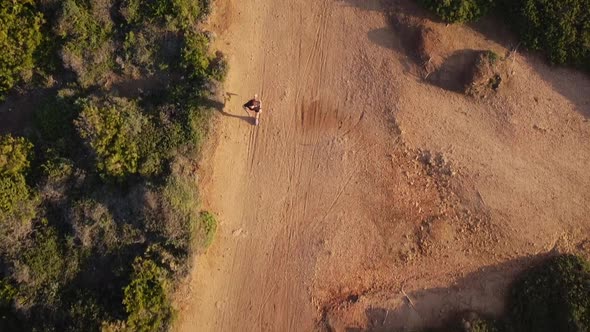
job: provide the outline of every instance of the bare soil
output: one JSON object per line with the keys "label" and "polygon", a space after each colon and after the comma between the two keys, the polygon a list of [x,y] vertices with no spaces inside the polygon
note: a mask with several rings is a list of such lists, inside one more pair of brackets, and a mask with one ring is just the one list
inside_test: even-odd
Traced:
{"label": "bare soil", "polygon": [[[514,51],[514,39],[493,19],[471,26],[441,24],[434,21],[410,1],[348,0],[344,1],[218,0],[209,27],[219,35],[215,45],[229,55],[230,71],[214,138],[209,143],[201,170],[204,206],[217,214],[221,222],[215,243],[205,254],[194,257],[192,274],[176,294],[179,313],[175,331],[302,331],[332,329],[402,330],[436,325],[454,312],[469,309],[497,315],[502,310],[504,293],[514,275],[552,250],[590,254],[590,122],[590,77],[570,69],[549,67],[538,55]],[[465,78],[482,50],[491,50],[505,57],[508,75],[496,92],[478,98],[464,95]],[[255,127],[240,106],[258,92],[264,105],[260,126]]]}

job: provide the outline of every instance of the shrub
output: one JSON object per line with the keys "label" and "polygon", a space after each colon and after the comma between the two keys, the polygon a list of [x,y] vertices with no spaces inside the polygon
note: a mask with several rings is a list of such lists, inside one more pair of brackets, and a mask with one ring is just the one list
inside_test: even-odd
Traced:
{"label": "shrub", "polygon": [[200,214],[201,225],[203,229],[205,237],[204,243],[205,247],[209,247],[213,240],[217,230],[217,221],[214,215],[209,212],[205,211]]}
{"label": "shrub", "polygon": [[164,270],[159,267],[152,261],[148,259],[137,258],[132,266],[134,270],[130,284],[124,290],[124,298],[123,302],[128,313],[127,326],[131,331],[163,331],[171,318],[172,314],[172,308],[169,300],[167,296],[168,286]]}
{"label": "shrub", "polygon": [[129,24],[138,24],[143,20],[147,20],[153,22],[167,23],[177,29],[186,29],[196,24],[197,22],[209,9],[203,10],[204,1],[180,0],[153,0],[149,1],[143,0],[124,0],[121,5],[121,12],[123,16]]}
{"label": "shrub", "polygon": [[189,71],[191,77],[198,79],[205,79],[209,77],[209,68],[211,60],[208,54],[208,38],[202,33],[193,32],[185,34],[185,44],[182,50],[182,66]]}
{"label": "shrub", "polygon": [[210,69],[211,77],[219,82],[223,82],[225,79],[229,70],[229,66],[227,60],[225,56],[222,52],[218,51],[217,50],[215,58],[211,61],[210,65]]}
{"label": "shrub", "polygon": [[74,204],[69,218],[75,237],[84,248],[97,250],[98,253],[105,254],[113,251],[117,249],[119,245],[117,227],[111,214],[105,206],[93,200],[82,200]]}
{"label": "shrub", "polygon": [[[151,28],[147,28],[136,31],[129,31],[125,36],[125,40],[123,44],[125,55],[125,60],[131,63],[130,68],[125,68],[133,75],[137,76],[141,73],[145,73],[149,75],[154,74],[158,66],[158,51],[159,47],[158,32]],[[134,67],[140,70],[136,72],[132,72]]]}
{"label": "shrub", "polygon": [[510,331],[503,320],[497,320],[473,311],[468,311],[459,313],[453,317],[446,321],[444,325],[438,328],[426,329],[423,331],[436,332],[449,332],[451,331],[455,332],[459,331],[464,332],[506,332]]}
{"label": "shrub", "polygon": [[148,123],[144,128],[142,135],[144,139],[140,140],[138,145],[140,156],[139,174],[146,177],[162,173],[164,161],[166,160],[173,154],[176,147],[175,136],[177,136],[176,129],[173,123],[158,123],[156,124]]}
{"label": "shrub", "polygon": [[0,49],[2,49],[2,55],[0,58],[0,101],[3,100],[8,90],[14,86],[25,72],[30,71],[34,68],[34,60],[33,55],[36,49],[40,44],[42,39],[41,26],[43,22],[43,17],[41,13],[35,12],[33,0],[19,0],[15,1],[0,1]]}
{"label": "shrub", "polygon": [[30,159],[32,148],[32,144],[22,137],[17,138],[8,135],[0,137],[0,250],[4,252],[12,252],[18,250],[20,242],[31,232],[31,220],[35,217],[37,208],[39,201],[36,194],[31,193],[23,174],[27,172],[30,164]]}
{"label": "shrub", "polygon": [[560,255],[549,259],[542,264],[527,271],[522,278],[513,285],[510,296],[510,317],[516,331],[527,332],[561,331],[565,332],[590,331],[590,264],[581,258],[573,255]]}
{"label": "shrub", "polygon": [[486,14],[492,6],[494,2],[493,0],[420,0],[424,6],[435,13],[444,21],[451,23],[470,22]]}
{"label": "shrub", "polygon": [[569,64],[590,70],[590,0],[521,0],[517,1],[505,1],[513,16],[511,20],[518,31],[525,46],[533,50],[542,50],[546,52],[551,62],[555,64]]}
{"label": "shrub", "polygon": [[199,219],[198,212],[199,199],[197,190],[194,184],[190,182],[186,176],[170,175],[162,191],[163,201],[163,209],[165,222],[162,228],[155,230],[164,235],[168,243],[173,245],[178,248],[188,249],[192,231],[196,226]]}
{"label": "shrub", "polygon": [[62,11],[56,29],[57,33],[64,41],[61,53],[62,60],[66,68],[70,69],[77,74],[79,82],[84,88],[104,81],[105,75],[113,66],[112,56],[114,48],[110,40],[113,25],[108,10],[110,6],[99,1],[91,2],[95,7],[88,7],[85,0],[65,0],[62,5]]}
{"label": "shrub", "polygon": [[[45,220],[35,234],[31,245],[22,252],[22,265],[20,265],[19,280],[23,287],[25,299],[25,303],[31,300],[37,302],[51,305],[57,302],[60,296],[60,291],[64,284],[78,273],[78,258],[73,251],[68,252],[66,246],[61,242],[55,229],[47,224]],[[66,252],[68,255],[66,260]]]}
{"label": "shrub", "polygon": [[13,138],[9,133],[8,135],[0,136],[0,176],[14,176],[20,174],[24,174],[28,169],[30,165],[30,161],[32,154],[32,144],[26,139],[22,137]]}
{"label": "shrub", "polygon": [[72,332],[83,331],[87,332],[94,331],[100,331],[100,323],[106,315],[103,308],[98,304],[95,295],[82,292],[77,292],[75,296],[76,301],[70,304],[67,310],[67,325],[66,332]]}
{"label": "shrub", "polygon": [[40,166],[43,174],[46,178],[48,183],[54,184],[58,184],[66,180],[73,174],[74,170],[73,162],[68,159],[59,157],[55,157],[47,160]]}
{"label": "shrub", "polygon": [[148,120],[140,111],[136,103],[120,98],[115,98],[98,107],[94,102],[87,103],[74,123],[79,133],[94,154],[99,174],[104,178],[114,178],[120,180],[131,174],[135,174],[138,169],[139,151],[137,142],[141,139],[140,135]]}
{"label": "shrub", "polygon": [[471,322],[470,321],[470,325],[468,329],[466,329],[466,332],[500,332],[504,330],[500,328],[496,322],[490,320],[482,319],[477,319]]}
{"label": "shrub", "polygon": [[34,116],[35,127],[38,135],[37,145],[44,147],[50,147],[56,150],[59,154],[68,156],[73,154],[75,144],[74,142],[76,137],[73,122],[79,112],[79,107],[72,96],[63,96],[63,94],[72,92],[64,90],[57,96],[46,100]]}
{"label": "shrub", "polygon": [[23,330],[22,325],[19,318],[13,308],[13,304],[14,300],[17,296],[18,292],[6,279],[0,277],[0,331],[19,331]]}
{"label": "shrub", "polygon": [[28,235],[31,229],[31,221],[35,216],[39,200],[36,194],[32,193],[28,187],[22,174],[11,177],[0,177],[0,247],[11,247],[14,243],[19,241]]}

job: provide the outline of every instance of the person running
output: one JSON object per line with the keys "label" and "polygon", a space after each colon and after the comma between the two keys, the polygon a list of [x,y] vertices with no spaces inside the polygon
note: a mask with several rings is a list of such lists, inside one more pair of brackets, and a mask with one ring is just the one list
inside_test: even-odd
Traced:
{"label": "person running", "polygon": [[255,112],[255,125],[259,125],[259,115],[262,110],[261,103],[261,102],[258,98],[258,94],[255,94],[253,99],[250,100],[242,106],[250,115],[249,111],[251,111]]}

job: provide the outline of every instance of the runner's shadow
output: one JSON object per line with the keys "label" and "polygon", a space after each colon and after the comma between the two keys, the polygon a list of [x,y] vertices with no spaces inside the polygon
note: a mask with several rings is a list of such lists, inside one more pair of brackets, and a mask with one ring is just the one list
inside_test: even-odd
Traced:
{"label": "runner's shadow", "polygon": [[248,115],[242,116],[229,113],[228,113],[224,111],[225,105],[225,103],[212,99],[207,98],[203,102],[204,106],[212,108],[216,110],[224,116],[234,118],[240,119],[252,125],[256,124],[254,118]]}
{"label": "runner's shadow", "polygon": [[252,125],[256,124],[255,123],[255,121],[254,117],[248,116],[241,116],[228,113],[224,111],[222,110],[224,109],[217,109],[222,115],[228,117],[237,118],[245,121]]}

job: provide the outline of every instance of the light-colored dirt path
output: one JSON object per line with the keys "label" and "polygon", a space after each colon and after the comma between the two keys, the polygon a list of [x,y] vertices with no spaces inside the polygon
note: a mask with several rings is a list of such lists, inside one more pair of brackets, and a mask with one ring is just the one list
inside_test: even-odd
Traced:
{"label": "light-colored dirt path", "polygon": [[[175,331],[309,331],[330,325],[337,330],[349,327],[415,327],[439,321],[441,311],[471,308],[494,312],[501,308],[501,290],[528,258],[562,243],[564,247],[587,251],[590,191],[589,106],[590,82],[585,76],[565,70],[552,70],[536,60],[517,55],[513,65],[517,73],[504,92],[490,101],[476,100],[421,81],[402,41],[405,33],[389,26],[382,2],[375,0],[242,0],[219,0],[211,25],[219,37],[215,44],[229,55],[231,69],[225,88],[228,99],[217,129],[218,141],[212,146],[202,182],[204,205],[219,216],[221,223],[216,241],[206,254],[196,257],[189,283],[178,295],[180,312]],[[506,49],[467,27],[445,27],[459,49]],[[264,108],[260,127],[254,127],[240,106],[256,92],[261,96]],[[417,306],[410,310],[400,292],[403,286]],[[481,273],[484,266],[493,273]]]}
{"label": "light-colored dirt path", "polygon": [[[211,162],[213,168],[210,183],[204,196],[210,209],[218,214],[223,223],[214,246],[195,266],[194,287],[195,301],[181,319],[180,329],[185,331],[290,330],[311,330],[318,314],[310,296],[317,261],[326,225],[346,217],[350,219],[337,227],[361,227],[352,221],[370,217],[363,200],[354,190],[364,179],[367,161],[364,156],[374,152],[370,138],[358,133],[371,124],[376,132],[387,132],[387,123],[376,115],[387,110],[377,107],[372,99],[383,100],[367,93],[365,86],[375,93],[374,82],[367,77],[354,78],[356,73],[346,71],[356,61],[369,61],[361,50],[367,44],[365,31],[357,31],[356,27],[367,19],[370,13],[358,10],[348,3],[331,1],[303,2],[280,0],[276,1],[226,1],[218,14],[232,22],[221,35],[222,47],[230,54],[231,72],[225,89],[232,96],[224,111],[239,117],[247,114],[239,107],[256,92],[261,96],[264,108],[260,127],[254,127],[247,120],[235,117],[223,117],[220,131],[221,139]],[[357,241],[346,237],[334,241]],[[357,264],[363,257],[351,257]],[[375,136],[370,129],[365,134]]]}

